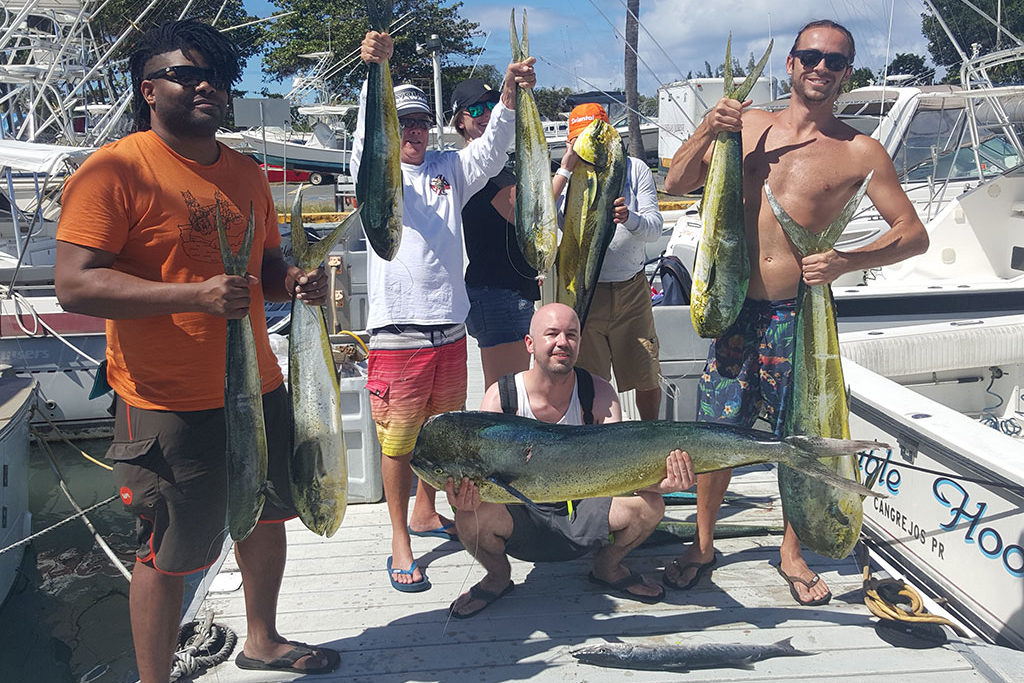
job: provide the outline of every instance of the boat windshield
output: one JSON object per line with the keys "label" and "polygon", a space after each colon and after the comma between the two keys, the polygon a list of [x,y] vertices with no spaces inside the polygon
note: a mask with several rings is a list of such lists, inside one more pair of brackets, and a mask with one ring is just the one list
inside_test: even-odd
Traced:
{"label": "boat windshield", "polygon": [[[932,178],[940,181],[979,179],[979,169],[973,150],[966,109],[961,106],[952,108],[920,108],[916,111],[908,129],[893,158],[896,169],[902,181],[922,181]],[[1019,141],[1024,134],[1024,117],[1020,116],[1019,108],[1008,108],[1009,126],[998,124],[987,102],[979,106],[976,118],[978,126],[978,158],[980,162],[980,177],[986,178],[993,177],[1024,163],[1019,149],[1014,146],[1013,133]]]}

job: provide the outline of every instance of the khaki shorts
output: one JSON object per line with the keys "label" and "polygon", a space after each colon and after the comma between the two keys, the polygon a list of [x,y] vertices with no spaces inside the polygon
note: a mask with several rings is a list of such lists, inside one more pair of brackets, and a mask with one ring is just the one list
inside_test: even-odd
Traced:
{"label": "khaki shorts", "polygon": [[659,387],[659,345],[654,324],[649,286],[642,271],[628,281],[609,283],[599,283],[595,291],[582,336],[576,365],[609,381],[613,367],[618,391],[623,392],[633,389],[650,390]]}
{"label": "khaki shorts", "polygon": [[[114,461],[114,479],[123,503],[136,518],[137,560],[162,573],[180,575],[201,571],[216,561],[226,534],[227,479],[225,450],[226,436],[223,409],[178,412],[143,409],[129,406],[118,396],[116,400],[114,438],[106,456]],[[291,411],[288,393],[283,385],[263,396],[268,449],[268,477],[283,507],[277,507],[267,498],[259,523],[280,523],[296,516],[291,504],[288,464],[291,448]]]}

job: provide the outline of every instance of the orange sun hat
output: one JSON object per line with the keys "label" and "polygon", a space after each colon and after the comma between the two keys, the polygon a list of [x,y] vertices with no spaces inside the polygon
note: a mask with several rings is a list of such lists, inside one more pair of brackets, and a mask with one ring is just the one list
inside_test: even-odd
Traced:
{"label": "orange sun hat", "polygon": [[594,103],[583,103],[573,108],[570,113],[569,118],[569,128],[567,138],[569,140],[574,140],[590,123],[596,119],[602,120],[610,124],[610,120],[606,111],[600,104]]}

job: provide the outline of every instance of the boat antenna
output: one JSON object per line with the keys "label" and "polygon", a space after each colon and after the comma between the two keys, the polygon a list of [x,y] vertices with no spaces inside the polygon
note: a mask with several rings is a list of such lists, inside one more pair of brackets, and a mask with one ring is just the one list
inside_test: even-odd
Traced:
{"label": "boat antenna", "polygon": [[894,8],[895,0],[891,0],[890,7],[890,13],[886,47],[886,55],[883,68],[883,76],[878,116],[879,125],[880,127],[884,116],[884,107],[886,90],[888,79],[888,70],[890,62],[890,56],[892,29],[894,16]]}

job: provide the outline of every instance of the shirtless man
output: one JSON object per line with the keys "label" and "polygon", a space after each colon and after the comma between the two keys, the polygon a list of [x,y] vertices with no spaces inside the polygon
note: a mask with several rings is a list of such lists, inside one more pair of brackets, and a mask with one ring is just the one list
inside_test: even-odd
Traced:
{"label": "shirtless man", "polygon": [[[743,171],[746,233],[751,269],[747,299],[736,323],[711,345],[701,386],[697,420],[749,426],[764,412],[776,431],[779,426],[782,389],[790,382],[794,305],[801,277],[808,286],[830,283],[844,273],[891,264],[924,252],[929,244],[926,231],[904,192],[886,150],[875,140],[838,121],[832,108],[852,69],[855,47],[850,31],[830,20],[810,22],[799,32],[786,62],[792,85],[789,107],[776,113],[747,108],[751,103],[722,98],[675,154],[665,181],[665,190],[676,195],[692,191],[705,183],[713,141],[719,132],[743,132]],[[873,169],[868,195],[891,229],[868,247],[848,252],[833,250],[800,258],[766,202],[763,187],[767,180],[775,196],[796,222],[814,232],[825,229]],[[666,568],[664,580],[670,587],[691,588],[714,565],[713,528],[732,473],[727,470],[697,476],[697,535],[692,545]],[[832,597],[828,588],[806,564],[795,532],[787,521],[778,566],[800,605],[823,605]]]}

